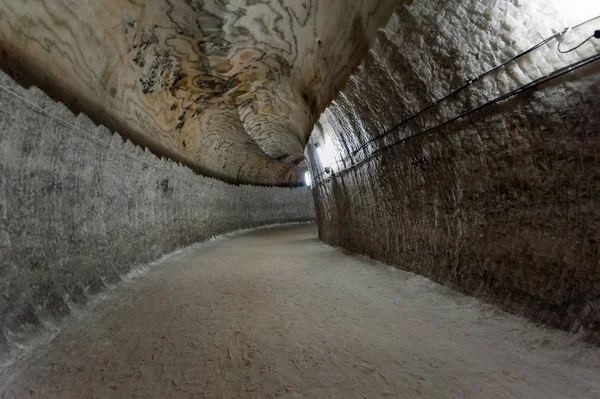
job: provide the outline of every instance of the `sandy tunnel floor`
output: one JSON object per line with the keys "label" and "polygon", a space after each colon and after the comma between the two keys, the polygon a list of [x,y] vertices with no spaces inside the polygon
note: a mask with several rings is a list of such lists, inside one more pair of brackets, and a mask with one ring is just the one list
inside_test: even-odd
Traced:
{"label": "sandy tunnel floor", "polygon": [[117,288],[107,299],[96,303],[84,318],[67,326],[47,347],[37,349],[25,360],[5,371],[0,389],[2,397],[123,398],[224,398],[241,397],[272,398],[377,398],[600,398],[600,350],[583,344],[563,332],[541,328],[468,297],[462,296],[426,279],[359,257],[352,256],[318,242],[315,224],[274,227],[230,235],[205,244],[194,246],[167,258],[133,282]]}

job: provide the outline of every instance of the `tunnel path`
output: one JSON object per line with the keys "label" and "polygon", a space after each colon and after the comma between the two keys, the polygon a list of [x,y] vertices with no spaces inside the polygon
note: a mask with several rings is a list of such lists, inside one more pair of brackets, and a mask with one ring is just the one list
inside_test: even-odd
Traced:
{"label": "tunnel path", "polygon": [[104,300],[98,301],[84,318],[69,325],[47,346],[36,350],[25,360],[6,370],[0,387],[1,397],[126,398],[230,398],[234,397],[341,398],[379,397],[400,398],[600,398],[600,351],[583,344],[562,332],[540,328],[468,297],[462,296],[426,279],[359,257],[352,256],[318,242],[314,224],[273,227],[235,234],[189,248],[169,256],[131,282],[123,284]]}

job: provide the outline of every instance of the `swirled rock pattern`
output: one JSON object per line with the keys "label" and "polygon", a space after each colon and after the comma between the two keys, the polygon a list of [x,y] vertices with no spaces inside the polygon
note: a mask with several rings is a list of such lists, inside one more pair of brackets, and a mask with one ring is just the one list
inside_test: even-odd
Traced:
{"label": "swirled rock pattern", "polygon": [[0,65],[23,83],[34,83],[75,110],[83,112],[157,153],[185,163],[205,174],[231,181],[261,184],[296,184],[301,170],[297,165],[303,158],[303,150],[316,119],[344,84],[352,70],[360,61],[376,31],[387,19],[398,0],[229,0],[108,0],[100,2],[91,0],[0,0]]}

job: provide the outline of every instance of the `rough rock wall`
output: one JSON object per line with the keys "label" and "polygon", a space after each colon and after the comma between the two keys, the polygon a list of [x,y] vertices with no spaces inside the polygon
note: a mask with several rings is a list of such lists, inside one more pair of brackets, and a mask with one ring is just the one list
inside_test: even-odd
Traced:
{"label": "rough rock wall", "polygon": [[84,112],[95,121],[109,126],[156,153],[187,164],[205,174],[233,182],[282,185],[298,183],[298,175],[304,170],[294,165],[303,159],[303,150],[315,121],[365,54],[369,40],[387,19],[398,0],[284,0],[280,1],[162,0],[106,0],[102,1],[0,0],[0,65],[23,83],[32,82],[73,109]]}
{"label": "rough rock wall", "polygon": [[24,90],[4,74],[0,74],[0,217],[0,357],[29,339],[38,330],[68,314],[72,306],[85,303],[88,296],[115,282],[134,265],[155,260],[163,254],[224,232],[273,223],[311,220],[315,217],[312,198],[307,188],[281,188],[229,185],[214,179],[199,176],[187,168],[164,159],[159,159],[83,116],[76,117],[64,106],[51,100],[38,89]]}
{"label": "rough rock wall", "polygon": [[[600,277],[598,244],[600,237],[600,164],[598,160],[600,121],[600,76],[597,62],[451,123],[435,128],[445,121],[553,71],[599,52],[600,44],[591,41],[574,52],[563,55],[556,52],[556,40],[475,82],[446,101],[435,102],[471,79],[527,49],[565,26],[559,14],[547,4],[518,1],[422,1],[398,9],[386,27],[380,31],[372,49],[339,98],[323,114],[307,151],[317,183],[313,189],[321,238],[326,242],[422,274],[462,292],[481,297],[508,310],[560,328],[578,332],[582,326],[590,339],[600,342]],[[562,36],[562,49],[570,49],[599,27],[594,21]],[[324,162],[317,159],[313,146],[319,142],[322,152],[330,152],[333,177],[323,172]],[[404,119],[409,120],[389,134],[375,139]],[[417,117],[408,118],[424,109]]]}

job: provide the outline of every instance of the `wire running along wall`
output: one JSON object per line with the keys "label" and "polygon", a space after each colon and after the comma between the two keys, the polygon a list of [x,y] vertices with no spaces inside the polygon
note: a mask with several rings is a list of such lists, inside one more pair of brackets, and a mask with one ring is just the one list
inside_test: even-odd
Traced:
{"label": "wire running along wall", "polygon": [[[561,37],[571,30],[579,28],[600,17],[596,16],[573,27],[564,29],[545,39],[528,49],[500,64],[467,81],[462,85],[448,94],[403,120],[384,132],[373,137],[341,159],[332,161],[336,166],[340,163],[351,165],[337,172],[323,170],[313,178],[313,189],[328,181],[337,175],[344,174],[368,162],[392,147],[417,137],[430,133],[488,107],[530,90],[538,86],[597,61],[600,60],[600,53],[596,54],[565,66],[495,98],[448,119],[441,123],[429,128],[424,129],[417,133],[400,139],[367,153],[362,160],[357,161],[355,157],[362,151],[366,153],[368,148],[380,140],[398,132],[400,128],[458,94],[484,78],[531,53],[552,41]],[[557,46],[557,51],[563,54],[574,51],[593,38],[600,38],[600,31],[596,30],[593,34],[574,47],[565,51],[561,50],[560,41]]]}

